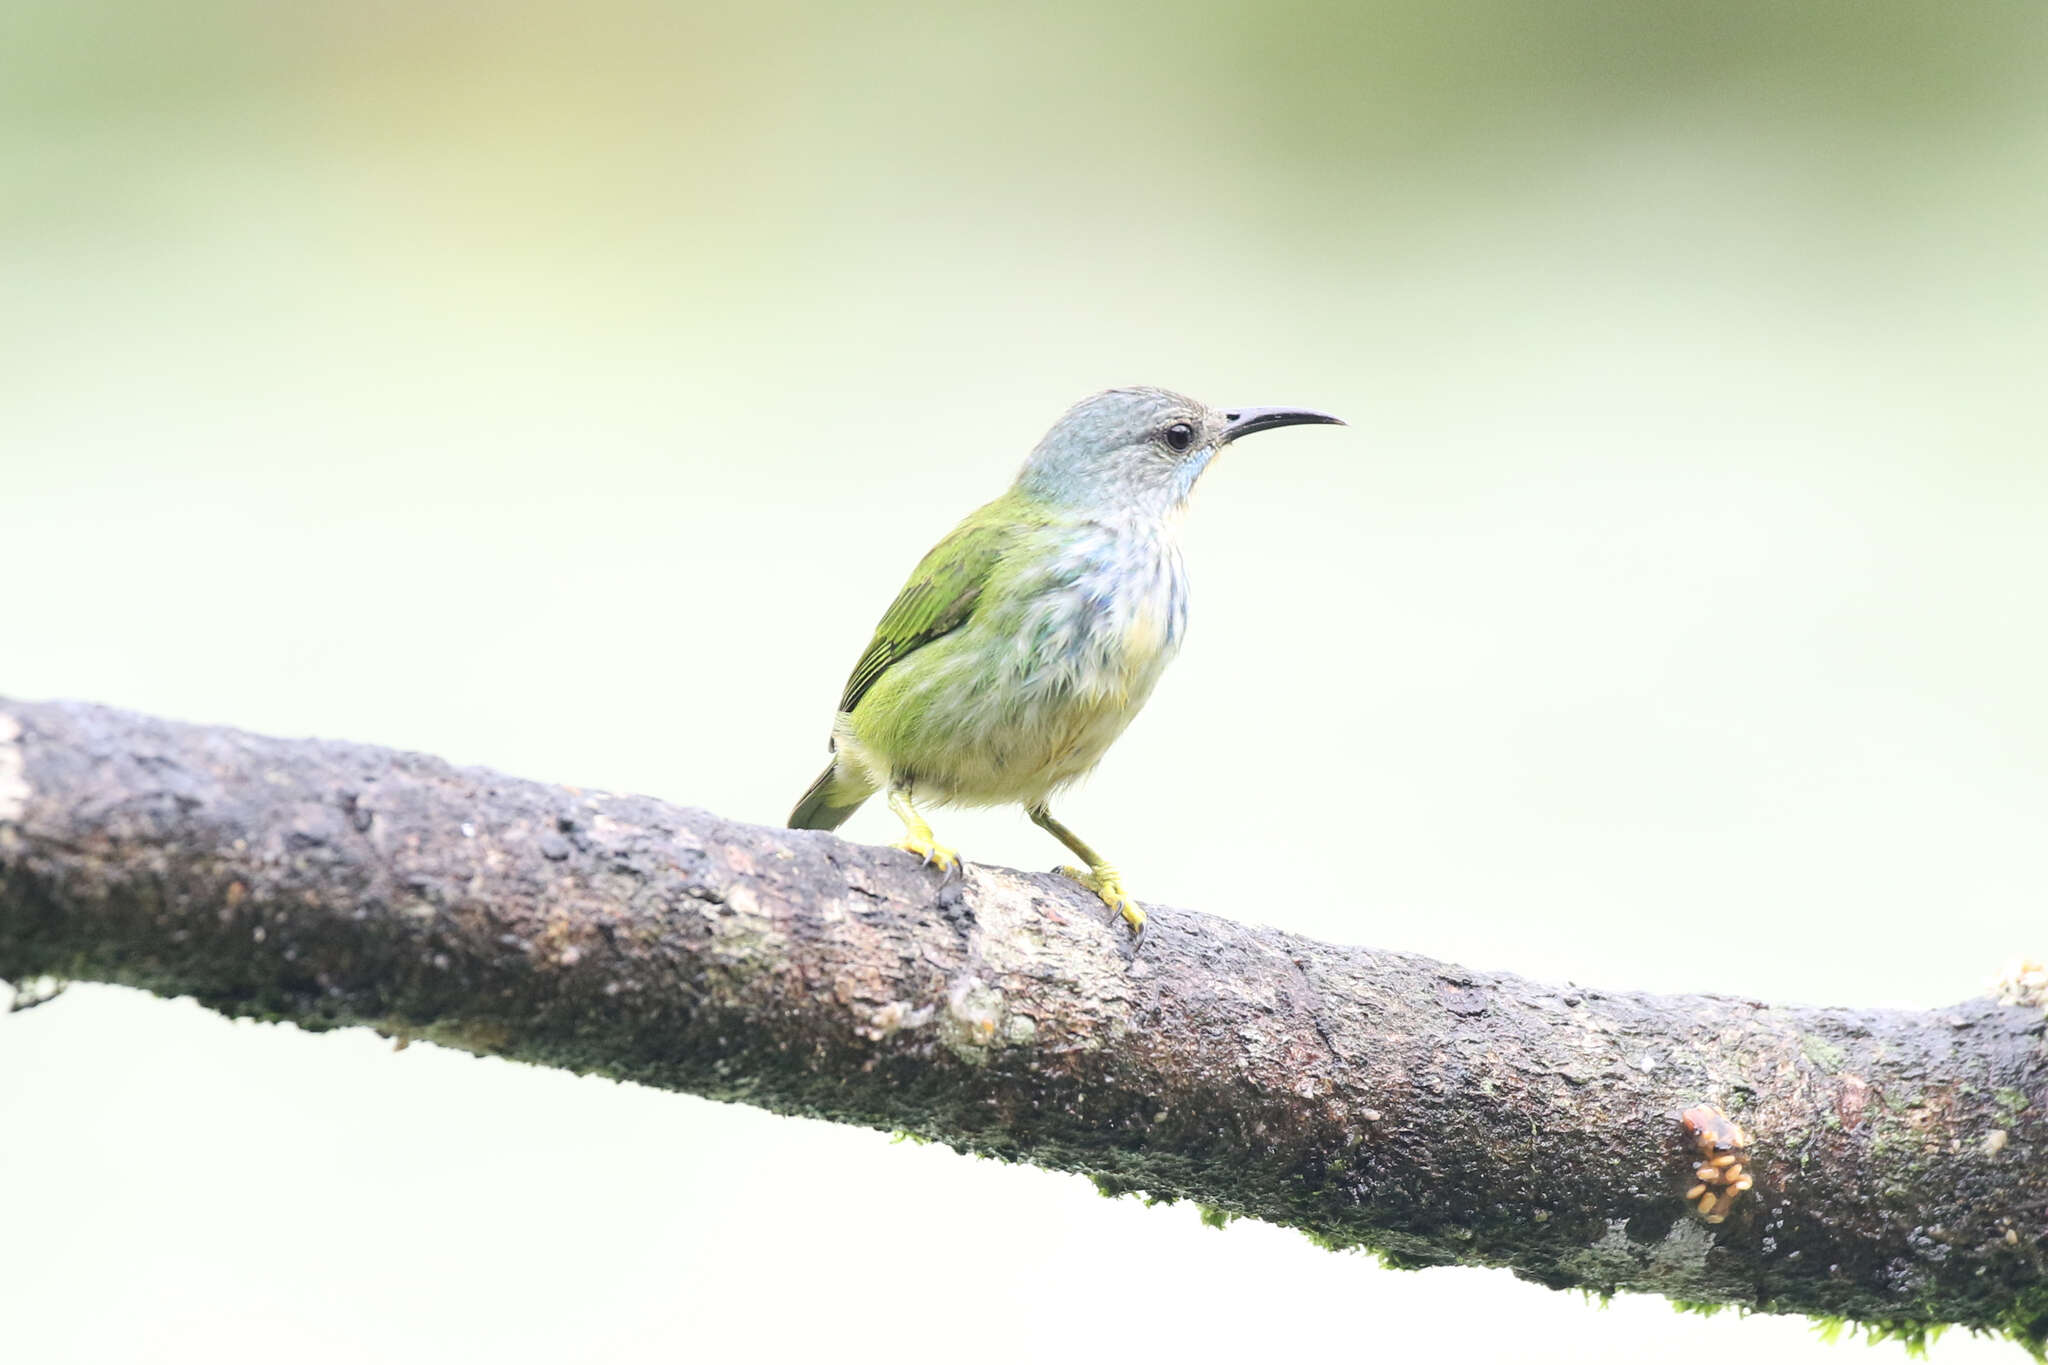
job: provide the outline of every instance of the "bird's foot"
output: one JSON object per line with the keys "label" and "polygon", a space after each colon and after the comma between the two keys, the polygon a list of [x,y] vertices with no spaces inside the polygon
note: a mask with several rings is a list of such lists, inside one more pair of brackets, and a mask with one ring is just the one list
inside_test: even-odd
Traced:
{"label": "bird's foot", "polygon": [[1096,893],[1105,904],[1119,913],[1134,931],[1142,934],[1146,924],[1146,913],[1125,890],[1120,875],[1114,867],[1102,864],[1085,871],[1071,866],[1061,866],[1057,871]]}
{"label": "bird's foot", "polygon": [[892,847],[917,855],[926,865],[937,866],[941,871],[950,873],[960,865],[960,859],[955,850],[937,843],[930,830],[913,831]]}

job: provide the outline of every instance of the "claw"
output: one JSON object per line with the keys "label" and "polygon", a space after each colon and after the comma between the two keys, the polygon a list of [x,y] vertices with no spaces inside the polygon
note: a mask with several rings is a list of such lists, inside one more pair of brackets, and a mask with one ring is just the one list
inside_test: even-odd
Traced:
{"label": "claw", "polygon": [[1147,914],[1126,891],[1115,868],[1105,864],[1086,871],[1070,866],[1060,866],[1059,872],[1092,891],[1108,906],[1118,912],[1141,939],[1147,923]]}
{"label": "claw", "polygon": [[920,835],[914,833],[892,846],[918,856],[926,866],[936,865],[941,871],[949,874],[959,867],[960,859],[954,850],[938,843],[927,833]]}
{"label": "claw", "polygon": [[960,859],[954,850],[937,842],[930,827],[912,804],[908,788],[895,786],[890,789],[889,806],[905,824],[906,837],[892,847],[917,855],[926,866],[936,865],[944,873],[950,875],[960,866]]}

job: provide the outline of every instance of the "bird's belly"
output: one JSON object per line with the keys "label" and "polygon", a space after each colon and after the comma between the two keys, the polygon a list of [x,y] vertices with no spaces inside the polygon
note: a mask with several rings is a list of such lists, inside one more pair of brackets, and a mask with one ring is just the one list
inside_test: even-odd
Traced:
{"label": "bird's belly", "polygon": [[1026,707],[1021,724],[990,734],[980,747],[999,768],[1031,775],[1034,785],[1046,791],[1068,784],[1092,769],[1134,716],[1138,706],[1120,690],[1060,698],[1039,706]]}
{"label": "bird's belly", "polygon": [[1081,778],[1095,766],[1149,696],[1173,651],[1162,639],[1145,648],[1103,650],[1097,659],[1052,669],[1019,670],[992,663],[990,652],[961,641],[958,649],[916,661],[926,667],[900,670],[886,696],[871,697],[851,720],[849,736],[881,779],[908,776],[922,797],[963,804],[1031,803]]}
{"label": "bird's belly", "polygon": [[1088,773],[1127,726],[1144,698],[1121,689],[1017,698],[1011,706],[976,705],[957,725],[935,725],[917,774],[919,789],[930,788],[943,799],[972,804],[1038,800]]}

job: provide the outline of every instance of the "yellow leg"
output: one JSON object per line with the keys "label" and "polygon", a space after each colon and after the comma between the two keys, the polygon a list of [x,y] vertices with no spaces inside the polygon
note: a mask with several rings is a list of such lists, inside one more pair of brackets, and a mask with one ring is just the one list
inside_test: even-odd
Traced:
{"label": "yellow leg", "polygon": [[1063,866],[1060,872],[1093,891],[1111,908],[1119,912],[1133,930],[1142,932],[1146,922],[1146,913],[1125,890],[1118,871],[1076,834],[1052,816],[1048,808],[1043,804],[1026,808],[1030,818],[1088,864],[1087,870]]}
{"label": "yellow leg", "polygon": [[899,786],[891,786],[888,797],[889,808],[904,822],[907,837],[893,846],[917,855],[927,864],[937,866],[943,871],[950,871],[958,865],[959,859],[955,851],[937,843],[931,828],[912,804],[908,790]]}

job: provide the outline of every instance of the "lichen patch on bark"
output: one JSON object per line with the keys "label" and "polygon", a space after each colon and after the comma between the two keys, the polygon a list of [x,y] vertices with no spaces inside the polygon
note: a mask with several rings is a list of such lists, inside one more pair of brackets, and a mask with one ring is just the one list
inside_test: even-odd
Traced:
{"label": "lichen patch on bark", "polygon": [[20,743],[22,729],[17,719],[9,713],[0,712],[0,823],[18,820],[27,808],[30,791],[24,775],[25,761]]}

